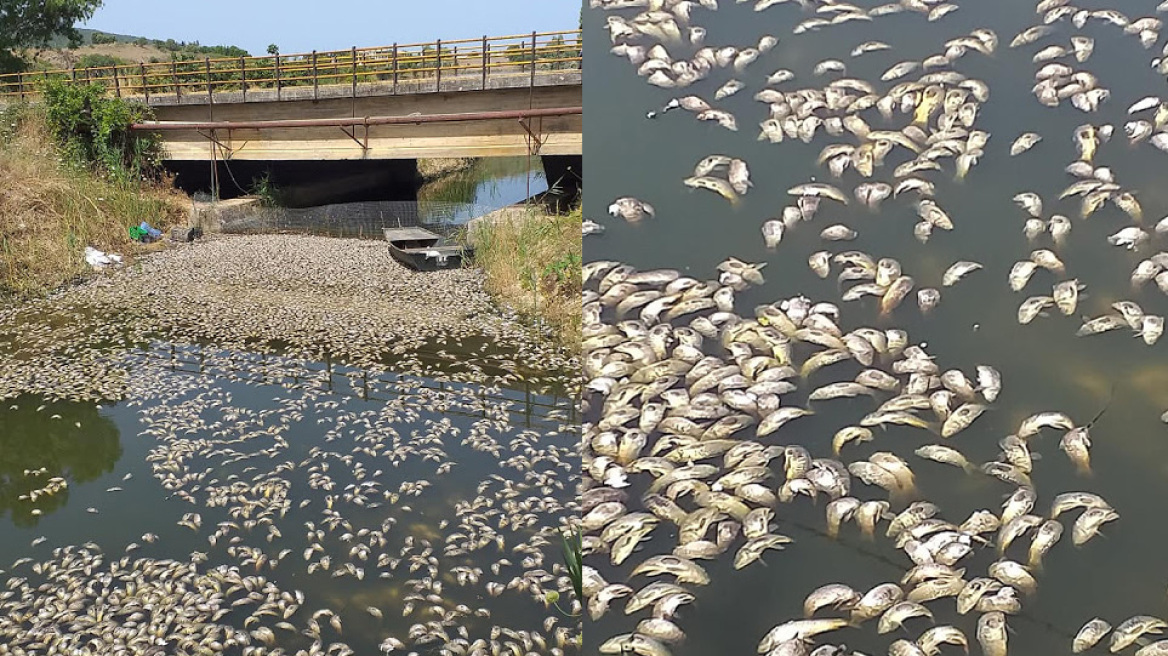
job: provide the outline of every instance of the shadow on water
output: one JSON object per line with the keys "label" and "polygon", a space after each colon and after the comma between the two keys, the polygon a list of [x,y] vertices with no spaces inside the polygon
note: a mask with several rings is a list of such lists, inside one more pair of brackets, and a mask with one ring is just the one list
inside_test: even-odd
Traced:
{"label": "shadow on water", "polygon": [[[42,517],[63,507],[70,500],[68,487],[52,494],[38,495],[35,501],[29,498],[30,492],[44,488],[52,478],[61,477],[70,485],[91,481],[111,471],[123,452],[117,426],[92,404],[56,402],[44,403],[36,397],[25,396],[4,402],[0,409],[0,518],[9,515],[13,524],[21,528],[35,527]],[[33,514],[34,509],[42,511],[40,515]]]}

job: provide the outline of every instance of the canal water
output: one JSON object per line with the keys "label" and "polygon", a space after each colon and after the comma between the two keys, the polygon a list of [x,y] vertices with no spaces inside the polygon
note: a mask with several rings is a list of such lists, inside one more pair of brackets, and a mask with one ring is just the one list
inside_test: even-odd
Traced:
{"label": "canal water", "polygon": [[[1155,233],[1137,253],[1107,244],[1107,237],[1133,222],[1112,203],[1081,220],[1079,197],[1058,198],[1074,179],[1063,168],[1078,158],[1072,134],[1080,124],[1112,125],[1115,133],[1095,157],[1142,205],[1147,232],[1168,212],[1163,180],[1168,156],[1146,142],[1131,146],[1123,133],[1128,120],[1128,106],[1149,95],[1164,95],[1164,78],[1148,65],[1165,44],[1162,37],[1146,50],[1134,35],[1095,17],[1079,30],[1066,17],[1039,43],[1012,49],[1007,44],[1023,29],[1041,22],[1031,2],[960,2],[958,10],[932,23],[921,13],[907,12],[792,34],[796,25],[817,15],[795,3],[779,3],[757,14],[750,3],[722,2],[716,12],[694,7],[691,22],[707,29],[706,45],[747,47],[771,33],[779,44],[740,73],[725,67],[683,90],[651,87],[625,59],[609,53],[608,16],[634,17],[638,9],[584,11],[587,47],[585,147],[591,170],[585,195],[585,215],[605,225],[605,233],[584,238],[585,261],[616,260],[643,270],[667,267],[701,280],[715,280],[726,257],[764,264],[765,283],[736,295],[735,312],[750,317],[755,306],[799,295],[840,305],[840,327],[903,328],[934,357],[941,371],[956,367],[972,377],[976,365],[992,365],[1003,375],[1003,393],[971,427],[948,442],[977,465],[998,458],[998,442],[1036,411],[1063,411],[1081,426],[1107,408],[1090,430],[1092,476],[1078,475],[1049,429],[1032,441],[1037,514],[1046,515],[1056,494],[1086,490],[1102,496],[1120,516],[1081,548],[1071,545],[1071,524],[1037,570],[1038,590],[1008,622],[1011,654],[1066,653],[1079,627],[1096,615],[1115,625],[1136,614],[1168,617],[1168,565],[1160,548],[1168,534],[1162,503],[1168,496],[1168,431],[1159,418],[1168,406],[1168,344],[1147,345],[1128,330],[1076,338],[1082,319],[1107,313],[1117,299],[1135,300],[1148,314],[1168,314],[1168,301],[1153,282],[1134,290],[1128,279],[1138,262],[1165,248],[1165,235]],[[859,182],[895,182],[891,171],[912,156],[898,146],[870,180],[849,169],[839,181],[815,160],[828,143],[859,143],[851,134],[833,137],[819,130],[811,143],[789,138],[775,145],[757,137],[768,106],[752,99],[775,69],[789,68],[796,76],[778,89],[820,88],[840,74],[813,75],[817,62],[835,58],[847,64],[846,76],[872,82],[880,95],[905,79],[881,83],[880,75],[893,64],[945,52],[947,42],[981,27],[995,31],[1000,46],[989,56],[970,50],[947,69],[987,83],[990,98],[980,106],[974,127],[991,135],[983,155],[964,180],[955,180],[952,158],[940,159],[943,170],[918,174],[936,185],[935,198],[956,225],[922,243],[913,236],[915,193],[885,200],[878,212],[866,209],[851,193]],[[753,654],[771,627],[803,616],[803,598],[822,585],[839,582],[863,592],[882,582],[897,582],[913,564],[889,539],[864,540],[850,523],[836,540],[826,536],[825,501],[802,498],[776,508],[776,531],[795,541],[740,571],[730,564],[742,538],[721,558],[698,561],[710,574],[709,586],[692,586],[697,600],[680,609],[676,622],[687,638],[669,648],[675,656]],[[862,461],[875,451],[894,452],[912,467],[920,494],[956,524],[982,507],[998,512],[1012,485],[916,457],[913,450],[940,437],[914,428],[894,426],[877,431],[873,442],[845,447],[842,462]],[[809,271],[808,256],[818,251],[859,250],[878,258],[896,258],[917,286],[889,317],[879,317],[878,298],[843,303],[838,264],[824,280]],[[1068,44],[1072,34],[1094,38],[1094,53],[1084,64],[1066,56],[1057,61],[1094,74],[1111,97],[1090,114],[1064,101],[1057,109],[1040,105],[1031,91],[1039,65],[1030,60],[1041,47]],[[1029,244],[1021,231],[1027,215],[1011,198],[1029,190],[1043,199],[1042,219],[1063,213],[1074,226],[1063,247],[1054,247],[1067,269],[1061,277],[1040,269],[1022,293],[1011,292],[1006,280],[1013,264],[1037,248],[1053,248],[1048,233]],[[875,409],[879,402],[863,396],[810,404],[817,412],[763,440],[764,444],[800,444],[816,458],[830,458],[832,434]],[[786,190],[813,179],[838,185],[851,200],[847,205],[824,199],[813,221],[793,226],[773,251],[764,246],[760,227],[795,201]],[[754,186],[734,206],[710,191],[683,186],[698,161],[713,153],[744,159]],[[1068,278],[1084,284],[1077,311],[1065,317],[1054,308],[1028,325],[1018,325],[1018,304]],[[817,638],[868,654],[886,653],[894,639],[918,637],[929,622],[910,619],[909,630],[878,636],[874,620]],[[585,558],[610,582],[625,582],[636,564],[677,545],[677,529],[665,521],[626,563],[615,568],[601,552]],[[648,611],[626,615],[619,599],[601,620],[585,624],[587,654],[614,635],[631,632]],[[680,110],[660,113],[671,97],[695,94],[737,117],[736,133]],[[808,389],[854,376],[862,367],[850,362],[815,374],[782,405],[804,405]],[[939,624],[956,625],[973,643],[978,614],[958,615],[950,598],[927,604]],[[656,216],[634,223],[606,214],[611,201],[628,195],[652,204]],[[1089,9],[1117,8],[1132,19],[1155,15],[1155,2],[1090,3]],[[961,561],[968,578],[982,575],[997,556],[992,545]],[[959,259],[984,265],[950,288],[941,286],[942,272]],[[899,112],[888,122],[873,108],[861,114],[873,129],[900,130],[912,119]],[[940,288],[941,302],[927,317],[915,305],[916,288]],[[859,233],[852,242],[824,242],[819,231],[840,222]],[[1025,131],[1043,136],[1032,150],[1011,158],[1010,144]],[[713,93],[733,76],[747,85],[743,92],[715,102]],[[642,511],[638,498],[649,473],[631,475],[629,511]],[[870,39],[886,42],[890,48],[852,58],[849,51]],[[882,490],[852,480],[852,494],[862,500],[881,498]],[[1025,563],[1028,533],[1007,554]],[[696,48],[669,45],[673,59],[689,58]],[[639,576],[629,583],[635,590],[656,579]],[[782,482],[782,459],[770,463]],[[825,609],[821,616],[847,617]]]}

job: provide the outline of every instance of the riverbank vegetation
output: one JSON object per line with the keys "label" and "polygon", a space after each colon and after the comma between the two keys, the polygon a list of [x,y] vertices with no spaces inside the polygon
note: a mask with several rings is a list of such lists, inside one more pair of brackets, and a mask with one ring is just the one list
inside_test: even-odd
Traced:
{"label": "riverbank vegetation", "polygon": [[144,221],[163,229],[184,220],[188,202],[161,178],[156,145],[129,133],[128,126],[143,111],[116,99],[103,97],[94,89],[76,87],[47,90],[43,105],[8,105],[0,116],[0,295],[30,296],[42,294],[69,282],[90,270],[84,258],[85,246],[126,254],[151,248],[132,241],[127,229]]}
{"label": "riverbank vegetation", "polygon": [[523,209],[504,213],[493,220],[484,220],[473,227],[470,239],[475,246],[474,263],[483,269],[486,276],[486,287],[495,297],[522,314],[537,318],[554,330],[562,343],[574,349],[579,347],[581,328],[581,311],[580,307],[582,242],[580,234],[581,211],[579,207],[566,214],[549,214],[536,204]]}

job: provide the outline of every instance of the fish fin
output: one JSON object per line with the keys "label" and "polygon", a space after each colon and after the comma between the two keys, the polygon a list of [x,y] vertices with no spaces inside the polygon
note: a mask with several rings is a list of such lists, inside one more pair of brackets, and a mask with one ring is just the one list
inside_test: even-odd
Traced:
{"label": "fish fin", "polygon": [[1029,454],[1032,461],[1038,461],[1042,459],[1042,454],[1040,453],[1035,453],[1033,452]]}

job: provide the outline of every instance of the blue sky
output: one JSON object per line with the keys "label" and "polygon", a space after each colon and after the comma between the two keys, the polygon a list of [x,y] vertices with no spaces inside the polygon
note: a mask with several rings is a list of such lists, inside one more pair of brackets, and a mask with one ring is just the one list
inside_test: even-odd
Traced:
{"label": "blue sky", "polygon": [[183,41],[198,41],[204,45],[236,45],[256,55],[263,54],[269,43],[276,43],[282,52],[290,53],[419,42],[465,38],[577,29],[581,0],[330,0],[325,2],[301,0],[200,0],[189,2],[146,0],[108,0],[83,27],[117,33]]}

